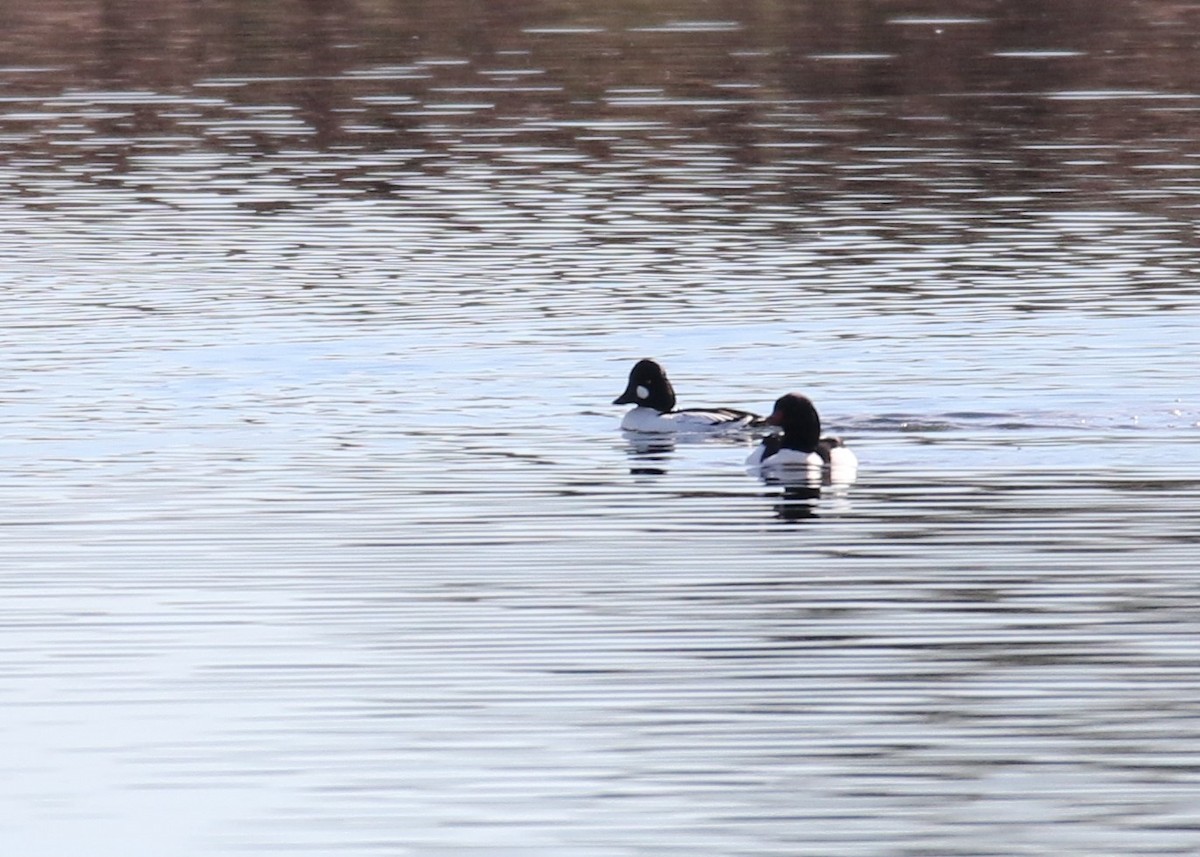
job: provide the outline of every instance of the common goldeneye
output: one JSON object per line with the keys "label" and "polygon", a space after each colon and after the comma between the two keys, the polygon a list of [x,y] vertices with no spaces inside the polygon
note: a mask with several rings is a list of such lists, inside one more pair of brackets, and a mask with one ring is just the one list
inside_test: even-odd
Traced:
{"label": "common goldeneye", "polygon": [[832,437],[820,438],[820,420],[816,408],[807,397],[795,393],[782,396],[775,403],[772,413],[765,420],[766,424],[783,427],[783,434],[766,436],[746,461],[746,465],[752,467],[805,467],[815,470],[829,468],[835,481],[852,480],[858,464],[856,456],[839,438]]}
{"label": "common goldeneye", "polygon": [[640,432],[709,432],[734,430],[763,425],[762,417],[749,412],[731,408],[694,408],[675,410],[676,398],[673,388],[661,366],[651,358],[638,361],[631,371],[625,391],[612,402],[616,405],[625,404],[636,405],[623,418],[621,428],[627,431]]}

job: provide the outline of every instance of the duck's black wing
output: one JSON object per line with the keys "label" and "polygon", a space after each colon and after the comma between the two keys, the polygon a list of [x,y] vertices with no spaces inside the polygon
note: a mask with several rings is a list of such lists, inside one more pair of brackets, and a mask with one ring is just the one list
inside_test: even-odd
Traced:
{"label": "duck's black wing", "polygon": [[690,419],[709,422],[712,426],[723,426],[745,428],[755,428],[767,425],[762,417],[754,413],[734,408],[720,407],[698,407],[682,409],[671,412],[676,414],[685,415]]}

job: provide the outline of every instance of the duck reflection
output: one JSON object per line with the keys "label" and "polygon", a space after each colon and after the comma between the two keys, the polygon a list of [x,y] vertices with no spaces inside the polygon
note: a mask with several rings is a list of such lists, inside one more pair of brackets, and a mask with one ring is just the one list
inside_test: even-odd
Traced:
{"label": "duck reflection", "polygon": [[630,459],[630,471],[632,475],[663,475],[667,473],[667,464],[673,455],[676,445],[674,437],[670,435],[650,435],[643,433],[625,431],[623,433],[627,441],[626,453]]}
{"label": "duck reflection", "polygon": [[844,502],[846,491],[856,478],[856,471],[839,471],[801,465],[797,466],[772,466],[751,468],[766,486],[781,487],[783,493],[772,495],[777,501],[773,507],[778,519],[785,521],[796,521],[819,517],[818,505],[825,492]]}
{"label": "duck reflection", "polygon": [[817,506],[821,496],[821,489],[819,485],[792,485],[785,486],[782,495],[778,495],[778,501],[774,506],[775,515],[782,521],[796,521],[819,517]]}

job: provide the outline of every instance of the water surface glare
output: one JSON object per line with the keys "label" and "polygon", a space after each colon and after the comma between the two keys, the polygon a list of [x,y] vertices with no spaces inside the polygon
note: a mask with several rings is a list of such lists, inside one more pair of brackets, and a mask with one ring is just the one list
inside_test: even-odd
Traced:
{"label": "water surface glare", "polygon": [[[7,370],[0,381],[1,673],[5,676],[0,843],[24,857],[151,854],[630,855],[1174,855],[1200,852],[1200,669],[1196,662],[1200,484],[1197,80],[1195,11],[1179,3],[1045,9],[1025,3],[630,3],[593,8],[562,0],[507,4],[212,4],[119,0],[94,8],[56,1],[12,14],[0,76],[0,327]],[[754,439],[623,436],[612,400],[642,356],[664,363],[684,406],[721,404],[765,412],[782,392],[806,392],[862,461],[852,486],[780,482],[743,469]]]}

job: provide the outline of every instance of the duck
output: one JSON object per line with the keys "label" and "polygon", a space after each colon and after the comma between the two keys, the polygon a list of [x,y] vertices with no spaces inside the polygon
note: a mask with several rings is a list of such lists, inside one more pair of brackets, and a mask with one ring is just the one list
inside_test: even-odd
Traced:
{"label": "duck", "polygon": [[631,370],[625,391],[613,401],[613,405],[630,404],[635,406],[622,418],[621,427],[624,431],[657,433],[676,432],[721,432],[763,426],[762,416],[747,411],[726,407],[675,409],[676,394],[661,365],[653,359],[646,358],[638,361]]}
{"label": "duck", "polygon": [[811,470],[830,470],[838,482],[843,476],[852,480],[858,464],[857,456],[837,437],[820,437],[821,427],[818,413],[810,398],[796,393],[789,393],[777,399],[770,415],[763,421],[768,425],[782,427],[782,434],[767,435],[746,460],[747,467],[805,467]]}

